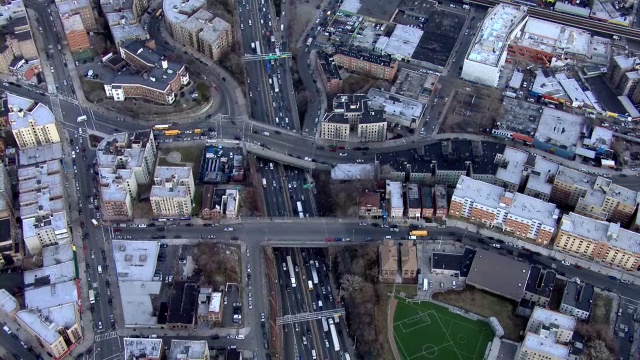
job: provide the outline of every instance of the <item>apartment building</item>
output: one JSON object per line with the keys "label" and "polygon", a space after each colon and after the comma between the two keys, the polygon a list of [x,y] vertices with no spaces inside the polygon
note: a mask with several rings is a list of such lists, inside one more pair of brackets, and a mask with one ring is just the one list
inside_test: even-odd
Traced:
{"label": "apartment building", "polygon": [[406,97],[379,89],[371,88],[367,94],[369,101],[369,108],[381,111],[383,117],[387,122],[411,128],[417,128],[419,121],[422,116],[426,106],[419,101]]}
{"label": "apartment building", "polygon": [[158,54],[140,40],[132,40],[121,45],[120,49],[122,58],[131,66],[142,73],[142,75],[121,74],[116,76],[110,81],[105,81],[104,86],[106,96],[116,101],[123,101],[130,97],[138,97],[164,104],[170,104],[174,102],[180,89],[189,82],[189,75],[184,65],[171,62]]}
{"label": "apartment building", "polygon": [[198,302],[197,321],[199,324],[208,323],[218,324],[222,322],[223,308],[224,308],[222,302],[223,296],[223,292],[214,292],[212,288],[208,287],[201,287],[198,297]]}
{"label": "apartment building", "polygon": [[570,213],[563,216],[554,243],[554,249],[580,257],[595,261],[603,265],[614,267],[630,271],[637,271],[640,267],[640,250],[637,245],[640,241],[640,234],[621,228],[620,224],[597,220],[574,213]]}
{"label": "apartment building", "polygon": [[546,308],[549,302],[554,286],[556,278],[556,273],[552,270],[545,270],[534,264],[530,269],[529,276],[526,283],[523,299],[531,303],[541,307]]}
{"label": "apartment building", "polygon": [[[147,31],[142,28],[139,17],[136,16],[134,10],[120,7],[119,4],[101,4],[107,22],[115,44],[119,49],[123,44],[127,44],[131,41],[144,41],[150,38]],[[122,3],[127,7],[131,3]]]}
{"label": "apartment building", "polygon": [[419,188],[417,184],[407,184],[406,191],[406,201],[407,215],[409,219],[419,219],[422,213],[421,201]]}
{"label": "apartment building", "polygon": [[584,321],[588,320],[595,293],[595,287],[591,284],[585,283],[576,278],[574,280],[567,282],[560,306],[559,312],[571,316]]}
{"label": "apartment building", "polygon": [[573,336],[577,321],[574,317],[540,307],[538,307],[533,311],[526,328],[526,333],[540,334],[543,332],[548,332],[548,336],[558,343],[565,344],[569,343]]}
{"label": "apartment building", "polygon": [[151,189],[150,199],[154,216],[163,218],[184,217],[191,215],[192,203],[195,190],[195,186],[191,167],[180,167],[158,166],[155,172],[153,185]]}
{"label": "apartment building", "polygon": [[51,110],[46,106],[29,99],[9,93],[7,93],[7,102],[9,110],[8,117],[12,132],[17,143],[20,148],[34,147],[45,144],[60,143],[60,136],[56,124],[55,118]]}
{"label": "apartment building", "polygon": [[8,22],[4,27],[3,35],[5,39],[5,44],[10,47],[14,55],[14,60],[20,58],[29,61],[37,60],[39,56],[32,34],[28,17],[26,15],[19,15],[14,18],[10,18]]}
{"label": "apartment building", "polygon": [[164,358],[166,354],[162,339],[150,338],[124,338],[123,343],[124,359],[133,359],[156,360],[160,360]]}
{"label": "apartment building", "polygon": [[[18,227],[16,221],[16,213],[13,202],[13,192],[9,175],[3,163],[0,163],[0,254],[5,254],[12,257],[16,261],[21,260],[20,237],[18,234]],[[0,255],[0,267],[4,266],[5,260]]]}
{"label": "apartment building", "polygon": [[614,90],[620,88],[621,83],[625,74],[631,72],[635,70],[640,70],[640,60],[636,57],[630,57],[626,55],[620,55],[616,56],[612,56],[606,73],[605,78],[609,83]]}
{"label": "apartment building", "polygon": [[182,45],[190,47],[216,61],[231,47],[233,40],[233,34],[231,25],[220,18],[216,17],[205,9],[206,1],[202,0],[170,0],[162,2],[165,16],[165,23],[169,32],[174,39]]}
{"label": "apartment building", "polygon": [[382,216],[383,210],[381,206],[381,194],[377,192],[366,192],[359,195],[359,216],[369,218],[377,218]]}
{"label": "apartment building", "polygon": [[68,45],[72,53],[82,52],[90,49],[91,46],[87,32],[83,25],[81,17],[78,13],[74,15],[66,15],[61,17],[63,27]]}
{"label": "apartment building", "polygon": [[421,217],[427,221],[434,218],[435,207],[434,200],[434,189],[429,186],[423,186],[420,188],[421,206]]}
{"label": "apartment building", "polygon": [[322,83],[324,87],[327,94],[334,95],[342,93],[343,89],[343,80],[341,76],[338,68],[335,62],[325,53],[319,52],[317,55],[317,67],[320,73],[320,77],[323,81]]}
{"label": "apartment building", "polygon": [[170,352],[166,360],[182,360],[186,359],[191,360],[210,360],[209,345],[206,340],[181,340],[173,339],[171,341]]}
{"label": "apartment building", "polygon": [[549,203],[553,187],[554,180],[559,168],[559,164],[548,160],[541,156],[537,156],[533,167],[528,169],[526,183],[523,193],[528,196],[539,199]]}
{"label": "apartment building", "polygon": [[381,281],[386,282],[395,282],[398,271],[398,249],[395,243],[391,240],[384,240],[379,247],[380,259],[380,275]]}
{"label": "apartment building", "polygon": [[519,193],[510,192],[500,187],[462,176],[458,182],[451,201],[449,215],[460,218],[467,219],[475,223],[479,223],[492,228],[496,227],[517,237],[544,245],[549,244],[555,231],[559,211],[554,204],[545,202]]}
{"label": "apartment building", "polygon": [[321,123],[321,129],[320,138],[338,141],[348,141],[349,137],[350,127],[349,120],[344,114],[334,113],[327,114]]}
{"label": "apartment building", "polygon": [[84,28],[88,31],[94,31],[98,29],[98,28],[93,12],[92,6],[90,0],[56,0],[55,2],[60,16],[80,15]]}
{"label": "apartment building", "polygon": [[565,360],[569,359],[570,353],[570,348],[566,345],[556,343],[553,339],[548,337],[546,331],[542,331],[542,334],[526,333],[525,338],[518,348],[515,359],[522,360]]}
{"label": "apartment building", "polygon": [[384,141],[386,137],[387,122],[384,118],[381,110],[375,110],[370,107],[368,100],[364,94],[344,95],[342,94],[333,99],[334,111],[326,115],[321,124],[321,138],[329,139],[339,141],[348,141],[350,137],[350,133],[351,129],[356,129],[358,141],[363,142],[371,142]]}
{"label": "apartment building", "polygon": [[503,188],[511,192],[517,192],[523,180],[523,174],[528,163],[534,159],[528,152],[510,147],[506,147],[503,153],[496,155],[495,161],[498,165],[494,184]]}
{"label": "apartment building", "polygon": [[30,335],[37,339],[38,343],[55,359],[63,359],[83,338],[78,304],[74,302],[70,302],[65,304],[45,309],[30,309],[19,311],[16,315],[17,323]]}
{"label": "apartment building", "polygon": [[443,220],[447,214],[449,209],[447,197],[447,190],[446,186],[442,185],[435,185],[434,188],[435,213],[435,219],[439,220]]}
{"label": "apartment building", "polygon": [[131,220],[133,217],[133,202],[137,195],[138,191],[138,184],[132,170],[128,169],[99,168],[99,172],[101,211],[103,219],[107,221],[122,220]]}
{"label": "apartment building", "polygon": [[554,179],[550,199],[554,203],[575,208],[575,212],[599,220],[607,220],[611,222],[618,222],[625,226],[630,222],[638,204],[638,193],[631,190],[612,183],[610,179],[588,175],[582,172],[562,166],[560,166]]}
{"label": "apartment building", "polygon": [[[137,185],[149,184],[151,183],[157,152],[154,136],[152,131],[138,131],[140,132],[128,133],[124,132],[111,135],[106,137],[98,144],[96,154],[98,167],[110,169],[114,174],[120,169],[128,169],[132,171]],[[134,198],[138,195],[133,192],[132,197]]]}
{"label": "apartment building", "polygon": [[403,190],[401,182],[389,181],[388,179],[386,182],[386,198],[388,210],[387,212],[389,217],[397,219],[403,218],[404,214]]}
{"label": "apartment building", "polygon": [[396,60],[392,59],[390,55],[380,55],[349,47],[340,46],[336,48],[333,58],[337,66],[339,66],[350,72],[385,80],[389,82],[393,80],[398,70],[398,64]]}
{"label": "apartment building", "polygon": [[417,260],[417,250],[416,246],[414,242],[403,242],[400,248],[400,252],[401,266],[402,276],[403,280],[414,280],[417,276],[418,263]]}

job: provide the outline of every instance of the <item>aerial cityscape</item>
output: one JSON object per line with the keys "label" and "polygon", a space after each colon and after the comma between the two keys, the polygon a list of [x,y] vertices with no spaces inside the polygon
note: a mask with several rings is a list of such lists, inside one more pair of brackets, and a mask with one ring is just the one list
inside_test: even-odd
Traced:
{"label": "aerial cityscape", "polygon": [[0,329],[0,359],[162,360],[269,359],[306,360],[640,360],[640,25],[637,1],[599,0],[389,0],[3,0],[0,12]]}

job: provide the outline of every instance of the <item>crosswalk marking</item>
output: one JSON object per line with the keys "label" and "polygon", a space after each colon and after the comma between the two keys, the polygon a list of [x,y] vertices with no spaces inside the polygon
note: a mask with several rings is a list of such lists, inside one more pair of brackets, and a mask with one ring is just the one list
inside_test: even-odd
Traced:
{"label": "crosswalk marking", "polygon": [[98,335],[95,336],[95,341],[101,341],[116,337],[118,336],[116,331],[112,331],[104,334]]}

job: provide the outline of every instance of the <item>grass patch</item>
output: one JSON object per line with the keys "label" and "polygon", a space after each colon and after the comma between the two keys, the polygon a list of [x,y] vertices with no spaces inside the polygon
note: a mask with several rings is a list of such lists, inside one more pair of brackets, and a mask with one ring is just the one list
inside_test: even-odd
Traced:
{"label": "grass patch", "polygon": [[515,316],[515,310],[516,304],[510,301],[469,286],[460,291],[437,292],[433,295],[433,299],[460,308],[487,318],[492,316],[497,318],[505,332],[505,337],[510,340],[516,341],[520,341],[520,333],[526,329],[527,319]]}
{"label": "grass patch", "polygon": [[[408,285],[396,284],[395,287],[395,294],[399,294],[403,293],[405,298],[413,299],[417,297],[417,285]],[[391,293],[394,289],[394,284],[380,284],[379,286],[384,289],[385,293]]]}
{"label": "grass patch", "polygon": [[193,202],[193,206],[191,214],[193,216],[198,216],[200,212],[202,206],[203,194],[203,190],[202,186],[196,186],[195,188]]}
{"label": "grass patch", "polygon": [[164,157],[159,157],[157,162],[157,166],[177,166],[177,164],[170,162]]}
{"label": "grass patch", "polygon": [[[199,145],[200,146],[178,147],[170,147],[164,146],[162,149],[162,155],[165,156],[172,152],[179,152],[181,155],[180,163],[193,163],[196,167],[200,165],[201,154],[203,150],[203,146]],[[173,164],[176,165],[180,164]]]}
{"label": "grass patch", "polygon": [[81,77],[80,80],[83,92],[85,96],[90,102],[97,103],[104,101],[106,97],[104,90],[104,87],[102,83],[98,81],[90,80]]}
{"label": "grass patch", "polygon": [[452,313],[448,309],[430,302],[410,303],[400,299],[395,309],[393,330],[395,339],[402,359],[424,359],[447,360],[451,359],[470,360],[483,360],[486,350],[495,335],[488,324],[481,320],[472,320],[458,314]]}
{"label": "grass patch", "polygon": [[612,307],[612,299],[604,294],[596,292],[594,295],[589,323],[596,325],[609,325],[610,315],[613,310]]}

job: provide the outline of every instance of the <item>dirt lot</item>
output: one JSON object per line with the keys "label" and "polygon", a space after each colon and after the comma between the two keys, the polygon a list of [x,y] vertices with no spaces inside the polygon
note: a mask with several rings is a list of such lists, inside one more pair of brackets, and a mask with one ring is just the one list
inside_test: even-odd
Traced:
{"label": "dirt lot", "polygon": [[594,324],[609,325],[610,316],[612,309],[612,300],[610,297],[606,296],[601,293],[595,293],[591,315],[589,323]]}
{"label": "dirt lot", "polygon": [[289,3],[289,8],[294,14],[289,30],[288,36],[292,44],[296,44],[310,22],[311,24],[318,12],[317,7],[323,2],[320,0],[305,0],[303,1],[293,1]]}
{"label": "dirt lot", "polygon": [[[481,133],[486,129],[492,129],[496,119],[495,114],[499,113],[502,106],[499,90],[482,88],[483,92],[475,91],[467,91],[463,88],[454,92],[448,100],[447,110],[444,121],[440,128],[440,132],[449,133]],[[442,98],[438,101],[447,101],[447,100]]]}
{"label": "dirt lot", "polygon": [[527,323],[527,319],[515,316],[515,303],[480,290],[468,287],[461,291],[450,291],[442,293],[436,293],[432,296],[434,300],[449,304],[484,317],[496,317],[503,328],[505,332],[505,337],[510,340],[517,341],[521,340],[520,333],[524,331]]}

